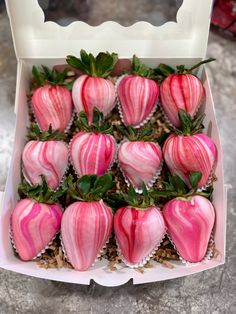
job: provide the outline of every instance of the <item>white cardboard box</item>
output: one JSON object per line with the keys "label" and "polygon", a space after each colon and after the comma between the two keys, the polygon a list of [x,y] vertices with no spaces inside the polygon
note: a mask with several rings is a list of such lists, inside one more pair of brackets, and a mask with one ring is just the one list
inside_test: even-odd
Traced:
{"label": "white cardboard box", "polygon": [[165,280],[184,276],[203,271],[223,264],[225,260],[226,196],[223,179],[221,148],[210,87],[205,69],[201,73],[206,91],[206,100],[204,107],[207,116],[205,122],[207,134],[211,136],[218,149],[218,160],[216,170],[217,181],[214,186],[213,202],[216,210],[215,239],[216,247],[220,254],[215,258],[208,261],[186,266],[180,262],[175,262],[175,269],[168,269],[157,263],[153,263],[154,267],[145,270],[144,275],[130,268],[120,266],[117,271],[109,271],[106,267],[107,262],[103,260],[95,264],[91,270],[84,272],[66,269],[51,269],[47,270],[39,268],[35,262],[23,262],[14,256],[9,237],[9,226],[11,213],[18,200],[17,187],[20,181],[21,163],[21,155],[26,139],[26,128],[29,122],[26,95],[29,89],[32,65],[39,65],[44,64],[50,66],[65,63],[65,56],[69,54],[78,55],[81,48],[96,54],[101,51],[117,52],[121,58],[129,58],[135,53],[146,63],[151,66],[157,66],[161,61],[173,66],[182,63],[189,66],[205,58],[208,36],[212,0],[184,0],[177,14],[177,22],[169,22],[157,28],[146,22],[139,22],[129,27],[124,27],[114,22],[106,22],[96,27],[92,27],[83,22],[75,22],[66,27],[60,26],[53,22],[44,22],[44,15],[36,0],[5,0],[11,24],[15,50],[18,62],[17,71],[17,80],[15,104],[16,122],[15,139],[11,162],[6,185],[5,192],[0,194],[0,267],[20,273],[32,276],[53,280],[84,284],[89,284],[91,279],[104,286],[117,286],[123,284],[132,279],[134,284]]}

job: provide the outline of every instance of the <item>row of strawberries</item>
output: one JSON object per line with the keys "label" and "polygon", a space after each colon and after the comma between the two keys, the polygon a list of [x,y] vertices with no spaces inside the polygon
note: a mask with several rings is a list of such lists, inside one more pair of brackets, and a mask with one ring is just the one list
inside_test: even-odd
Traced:
{"label": "row of strawberries", "polygon": [[[13,211],[12,218],[12,237],[16,249],[23,260],[29,260],[37,256],[49,243],[61,227],[62,241],[67,258],[76,270],[86,270],[92,265],[111,234],[113,225],[112,210],[102,199],[113,185],[111,175],[105,175],[115,160],[118,147],[113,136],[109,134],[112,130],[103,120],[103,115],[107,116],[114,107],[117,92],[121,117],[125,126],[117,130],[124,133],[126,140],[121,142],[118,151],[118,161],[127,183],[130,185],[130,193],[124,197],[129,205],[121,207],[114,216],[114,230],[122,259],[129,266],[139,266],[144,264],[158,246],[166,232],[166,228],[180,255],[187,261],[194,262],[202,260],[206,254],[209,241],[215,218],[213,205],[196,189],[206,187],[215,165],[217,152],[214,144],[211,139],[201,132],[203,115],[198,114],[195,120],[191,118],[196,114],[204,94],[204,89],[200,80],[190,73],[195,67],[188,70],[181,66],[177,67],[178,73],[166,65],[160,65],[157,70],[150,69],[141,63],[137,57],[133,57],[133,73],[124,75],[117,80],[116,87],[108,77],[117,62],[117,55],[100,53],[96,58],[82,50],[80,59],[71,56],[67,58],[68,64],[86,73],[73,81],[72,94],[63,86],[67,72],[59,73],[46,69],[41,74],[34,66],[33,71],[37,85],[44,85],[35,90],[32,97],[32,105],[36,120],[42,132],[35,125],[32,137],[36,139],[27,143],[22,156],[24,177],[31,186],[25,184],[23,191],[26,195],[34,195],[34,201],[28,198],[21,200]],[[170,135],[165,142],[162,151],[159,144],[152,140],[152,127],[137,129],[149,120],[156,108],[159,96],[159,87],[155,79],[161,75],[167,76],[160,85],[161,106],[177,134]],[[70,184],[65,183],[62,190],[79,201],[70,205],[62,216],[62,208],[54,201],[61,192],[58,188],[67,169],[69,156],[72,164],[80,179],[74,184],[70,176]],[[178,182],[178,192],[174,188],[175,184],[169,184],[172,188],[165,192],[152,191],[148,193],[160,172],[162,164],[162,152],[167,166]],[[71,120],[73,109],[72,100],[79,117],[77,124],[80,131],[70,141],[69,147],[62,141],[63,135],[54,130],[66,131]],[[170,195],[183,197],[167,202],[162,213],[154,204],[154,199]],[[132,187],[139,193],[144,193],[139,197]],[[187,193],[187,186],[192,190]]]}

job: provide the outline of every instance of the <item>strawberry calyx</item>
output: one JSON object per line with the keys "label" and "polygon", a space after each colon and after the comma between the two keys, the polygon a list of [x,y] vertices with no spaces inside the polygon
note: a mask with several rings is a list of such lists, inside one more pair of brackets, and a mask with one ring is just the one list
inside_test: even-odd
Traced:
{"label": "strawberry calyx", "polygon": [[90,76],[95,77],[107,78],[109,76],[118,60],[118,54],[114,53],[109,54],[111,53],[106,52],[106,53],[103,52],[99,53],[96,57],[92,54],[90,53],[88,54],[83,48],[80,52],[80,58],[70,55],[67,56],[66,61],[68,64],[74,68],[78,69],[84,73],[85,73]]}
{"label": "strawberry calyx", "polygon": [[152,198],[156,200],[158,200],[161,198],[166,198],[170,199],[174,198],[185,199],[190,199],[194,196],[199,195],[203,196],[209,199],[211,199],[213,191],[213,186],[209,187],[203,191],[198,191],[198,184],[200,181],[202,177],[202,173],[200,172],[191,172],[189,175],[189,180],[192,188],[188,188],[188,187],[185,183],[178,175],[175,175],[171,176],[169,172],[168,175],[168,179],[164,184],[164,189],[160,190],[161,191],[153,190],[149,192]]}
{"label": "strawberry calyx", "polygon": [[81,177],[76,181],[73,179],[72,175],[69,175],[65,180],[63,186],[66,191],[67,195],[71,197],[73,199],[79,201],[98,201],[102,199],[105,195],[114,185],[115,184],[111,175],[107,173],[108,174],[102,175],[104,176],[89,175],[85,175]]}
{"label": "strawberry calyx", "polygon": [[132,62],[132,69],[131,73],[135,75],[141,76],[142,77],[151,79],[156,80],[158,79],[158,75],[155,73],[154,69],[153,69],[149,67],[143,63],[141,61],[136,55],[133,55]]}
{"label": "strawberry calyx", "polygon": [[143,193],[141,194],[136,193],[134,187],[130,185],[127,193],[112,194],[108,194],[108,196],[106,200],[106,203],[112,208],[114,212],[121,207],[127,206],[131,206],[137,209],[138,210],[145,210],[151,206],[154,205],[154,199],[151,195],[149,191],[148,193],[145,183],[142,186]]}
{"label": "strawberry calyx", "polygon": [[28,132],[27,136],[29,140],[49,141],[65,141],[66,139],[66,134],[64,133],[62,133],[58,130],[53,130],[51,125],[50,123],[48,131],[41,131],[39,127],[36,123],[31,123],[30,127],[28,128]]}
{"label": "strawberry calyx", "polygon": [[153,127],[151,123],[149,123],[149,124],[141,129],[137,129],[132,127],[128,125],[129,126],[122,125],[124,126],[119,125],[115,125],[115,128],[126,138],[130,141],[148,141],[146,142],[152,141],[153,129]]}
{"label": "strawberry calyx", "polygon": [[73,82],[65,82],[68,77],[68,69],[65,68],[63,72],[58,72],[57,70],[53,69],[52,70],[47,67],[43,65],[42,64],[41,69],[34,66],[32,68],[32,72],[34,79],[34,83],[36,87],[40,87],[45,85],[47,84],[55,86],[63,86],[70,90],[72,89]]}
{"label": "strawberry calyx", "polygon": [[157,73],[161,76],[162,74],[163,78],[163,79],[167,77],[172,74],[192,74],[193,71],[198,68],[202,65],[216,60],[215,58],[211,58],[204,60],[194,65],[190,68],[186,68],[185,65],[178,65],[177,64],[176,69],[173,68],[168,65],[164,64],[159,64],[159,65],[155,71]]}
{"label": "strawberry calyx", "polygon": [[61,197],[65,194],[66,190],[62,187],[54,191],[48,187],[45,177],[46,176],[41,175],[42,183],[42,184],[31,185],[24,179],[18,188],[18,192],[20,196],[25,196],[39,203],[52,204],[56,203],[60,197]]}
{"label": "strawberry calyx", "polygon": [[108,122],[104,121],[104,116],[102,112],[101,112],[95,107],[93,110],[93,122],[90,124],[89,124],[87,116],[85,112],[84,111],[80,112],[79,116],[75,122],[76,129],[76,133],[78,131],[92,132],[96,133],[111,134],[113,133],[113,127]]}
{"label": "strawberry calyx", "polygon": [[201,133],[204,128],[203,121],[206,115],[203,113],[199,111],[195,117],[193,118],[191,117],[189,113],[182,109],[180,109],[178,113],[181,124],[180,130],[174,127],[169,127],[172,131],[178,135],[188,136],[193,135],[199,133]]}

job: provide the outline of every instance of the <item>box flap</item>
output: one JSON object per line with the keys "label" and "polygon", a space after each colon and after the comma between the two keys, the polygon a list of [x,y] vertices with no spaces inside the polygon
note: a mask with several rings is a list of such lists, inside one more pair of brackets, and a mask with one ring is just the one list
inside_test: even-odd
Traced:
{"label": "box flap", "polygon": [[161,26],[156,27],[146,22],[138,22],[129,27],[125,27],[115,22],[109,21],[95,27],[89,25],[83,22],[76,21],[66,27],[61,26],[53,22],[44,22],[44,13],[36,0],[6,0],[7,9],[10,20],[16,54],[17,58],[63,58],[68,54],[78,54],[79,50],[83,48],[91,52],[96,53],[100,51],[117,51],[121,57],[129,57],[135,53],[142,57],[154,58],[173,58],[204,58],[206,51],[210,20],[211,7],[213,0],[184,0],[182,5],[178,11],[176,18],[177,22],[168,22]]}

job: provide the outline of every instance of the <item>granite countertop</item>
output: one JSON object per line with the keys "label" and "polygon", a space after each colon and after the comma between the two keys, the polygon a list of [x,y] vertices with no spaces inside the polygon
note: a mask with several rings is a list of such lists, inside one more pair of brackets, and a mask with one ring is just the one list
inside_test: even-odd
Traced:
{"label": "granite countertop", "polygon": [[[236,43],[225,39],[210,32],[208,55],[214,57],[218,60],[207,66],[209,71],[222,144],[224,160],[225,183],[229,185],[228,196],[227,247],[226,264],[215,269],[209,270],[202,273],[183,278],[168,281],[135,286],[130,282],[120,287],[112,288],[102,287],[94,283],[88,286],[61,283],[28,277],[0,269],[0,313],[66,313],[120,313],[124,314],[133,313],[214,313],[231,314],[236,313],[236,195],[235,191],[236,185],[236,102]],[[14,121],[14,100],[16,69],[16,62],[11,37],[9,22],[5,11],[2,7],[0,14],[0,71],[1,75],[0,106],[0,190],[4,189],[8,165],[13,143]]]}

